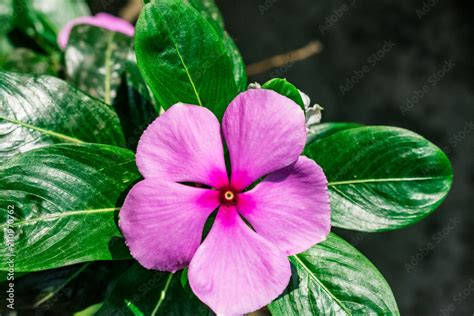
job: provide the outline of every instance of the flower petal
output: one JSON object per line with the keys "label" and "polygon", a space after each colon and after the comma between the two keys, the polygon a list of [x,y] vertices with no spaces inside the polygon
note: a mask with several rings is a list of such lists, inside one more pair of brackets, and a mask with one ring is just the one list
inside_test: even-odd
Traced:
{"label": "flower petal", "polygon": [[173,272],[187,266],[200,244],[204,225],[209,215],[218,207],[219,199],[217,191],[192,187],[181,184],[154,179],[145,179],[134,186],[129,193],[120,212],[119,225],[125,238],[132,255],[143,266],[149,269]]}
{"label": "flower petal", "polygon": [[223,130],[230,155],[232,174],[231,181],[233,187],[239,190],[243,189],[259,178],[265,175],[294,163],[303,150],[306,141],[305,120],[304,112],[295,102],[273,91],[262,89],[252,89],[238,95],[230,104],[223,117]]}
{"label": "flower petal", "polygon": [[234,207],[221,206],[213,226],[204,243],[200,246],[190,264],[188,275],[191,288],[197,296],[217,313],[229,315],[246,313],[254,311],[266,305],[283,292],[289,281],[291,274],[290,264],[286,255],[271,243],[259,236],[246,225],[240,217]]}
{"label": "flower petal", "polygon": [[141,137],[138,145],[136,161],[141,174],[146,178],[155,177],[178,182],[196,182],[219,188],[228,184],[219,122],[212,112],[203,107],[181,104],[176,104],[150,124]]}
{"label": "flower petal", "polygon": [[277,246],[288,255],[296,254],[306,250],[315,244],[325,239],[330,230],[330,213],[329,196],[327,186],[327,180],[322,170],[314,161],[304,157],[300,157],[296,164],[273,173],[268,176],[252,190],[239,195],[238,211],[249,221],[257,233]]}
{"label": "flower petal", "polygon": [[105,13],[100,13],[95,16],[85,16],[74,19],[70,21],[63,27],[58,36],[58,44],[60,48],[65,49],[67,45],[70,33],[73,27],[80,24],[86,24],[95,26],[103,28],[111,31],[118,32],[122,33],[131,37],[134,35],[134,26],[127,21],[118,17]]}

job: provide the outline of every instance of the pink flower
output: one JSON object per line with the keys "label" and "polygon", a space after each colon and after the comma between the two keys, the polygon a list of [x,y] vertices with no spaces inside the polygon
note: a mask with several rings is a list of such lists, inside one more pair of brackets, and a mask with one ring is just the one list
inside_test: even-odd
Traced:
{"label": "pink flower", "polygon": [[74,26],[82,24],[86,24],[106,29],[115,32],[119,32],[131,37],[134,35],[134,26],[127,21],[109,14],[105,13],[99,13],[94,16],[85,16],[74,19],[68,22],[60,32],[58,36],[58,44],[61,49],[65,49],[67,45],[70,33]]}
{"label": "pink flower", "polygon": [[[194,293],[218,314],[241,314],[256,310],[266,305],[283,292],[289,281],[291,272],[288,256],[302,252],[325,238],[330,230],[330,211],[326,177],[320,167],[313,161],[301,155],[306,139],[304,112],[293,101],[272,91],[260,89],[247,91],[237,96],[228,107],[223,118],[222,131],[229,153],[231,167],[230,182],[226,170],[220,125],[217,118],[206,108],[192,105],[176,104],[153,122],[142,135],[137,150],[137,165],[145,179],[134,186],[129,193],[120,212],[120,226],[133,257],[146,268],[172,272],[189,266],[189,283]],[[217,209],[217,216],[209,234],[201,244],[204,224],[212,212]],[[252,189],[245,190],[261,177],[265,178]],[[189,186],[185,183],[199,183],[210,188]],[[243,218],[252,226],[247,225]]]}

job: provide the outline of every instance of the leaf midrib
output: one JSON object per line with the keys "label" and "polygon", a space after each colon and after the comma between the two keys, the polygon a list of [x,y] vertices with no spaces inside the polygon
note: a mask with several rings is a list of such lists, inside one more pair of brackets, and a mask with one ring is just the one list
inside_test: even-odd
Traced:
{"label": "leaf midrib", "polygon": [[192,87],[194,93],[200,106],[203,106],[200,96],[197,90],[196,86],[187,66],[181,54],[176,41],[165,19],[163,19],[163,23],[164,27],[168,34],[182,65],[188,78]]}
{"label": "leaf midrib", "polygon": [[121,209],[114,206],[114,208],[90,209],[83,210],[67,211],[60,213],[53,213],[47,214],[43,216],[29,219],[21,221],[15,222],[11,225],[5,223],[0,225],[0,229],[3,229],[7,227],[15,227],[22,226],[34,223],[40,221],[45,221],[59,219],[75,215],[87,215],[101,213],[115,212]]}
{"label": "leaf midrib", "polygon": [[366,179],[359,179],[339,181],[329,182],[328,185],[329,186],[347,185],[354,184],[375,183],[392,182],[409,182],[418,181],[439,180],[446,179],[451,177],[453,176],[445,175],[447,176],[425,177],[418,177],[396,178],[382,178],[376,179],[378,178]]}
{"label": "leaf midrib", "polygon": [[337,303],[346,314],[351,315],[353,315],[352,314],[348,308],[328,289],[318,278],[304,263],[298,256],[299,255],[293,255],[292,258],[294,258],[297,262],[306,272],[314,281],[320,285],[323,290]]}
{"label": "leaf midrib", "polygon": [[19,125],[19,126],[33,130],[40,132],[40,133],[55,137],[65,141],[65,142],[76,143],[84,143],[84,142],[76,138],[71,137],[63,134],[48,130],[29,124],[15,119],[8,118],[4,116],[0,115],[0,119],[2,119],[13,124]]}

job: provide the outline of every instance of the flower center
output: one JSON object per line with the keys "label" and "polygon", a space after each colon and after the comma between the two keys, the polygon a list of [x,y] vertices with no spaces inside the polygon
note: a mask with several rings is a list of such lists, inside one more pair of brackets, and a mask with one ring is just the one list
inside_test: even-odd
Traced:
{"label": "flower center", "polygon": [[237,200],[237,196],[235,192],[229,189],[225,189],[221,191],[220,199],[222,204],[231,205],[235,204]]}
{"label": "flower center", "polygon": [[232,201],[234,198],[234,193],[230,191],[226,191],[224,194],[224,196],[225,200],[230,201]]}

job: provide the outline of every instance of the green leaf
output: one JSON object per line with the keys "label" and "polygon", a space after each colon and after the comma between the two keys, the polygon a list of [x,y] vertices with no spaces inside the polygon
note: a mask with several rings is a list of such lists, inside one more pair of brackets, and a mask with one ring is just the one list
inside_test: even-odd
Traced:
{"label": "green leaf", "polygon": [[248,81],[247,77],[246,66],[239,50],[237,46],[233,40],[227,32],[224,32],[222,36],[223,36],[223,40],[228,52],[233,60],[234,68],[233,70],[234,74],[234,79],[236,83],[239,92],[243,92],[247,89]]}
{"label": "green leaf", "polygon": [[233,40],[225,30],[224,21],[220,12],[214,0],[192,0],[188,2],[200,13],[201,13],[206,20],[212,25],[221,38],[226,48],[229,55],[232,59],[234,66],[234,79],[237,85],[239,92],[247,90],[247,80],[246,67],[242,57],[238,48]]}
{"label": "green leaf", "polygon": [[59,66],[59,57],[56,55],[48,56],[41,54],[35,52],[29,49],[23,48],[16,48],[11,51],[6,58],[0,61],[0,70],[10,71],[33,74],[40,74],[57,75]]}
{"label": "green leaf", "polygon": [[186,268],[182,270],[180,277],[180,281],[183,288],[186,287],[186,286],[188,282],[188,268]]}
{"label": "green leaf", "polygon": [[[98,302],[112,285],[113,281],[120,277],[130,266],[133,260],[116,260],[112,261],[102,261],[91,263],[84,263],[48,270],[24,273],[22,278],[20,273],[15,273],[15,308],[25,315],[42,314],[51,314],[72,315],[84,308]],[[0,284],[0,288],[6,289],[7,283]]]}
{"label": "green leaf", "polygon": [[[90,263],[86,263],[81,265],[76,266],[72,273],[59,282],[53,286],[47,289],[47,291],[43,292],[40,298],[34,303],[34,307],[37,307],[43,305],[54,298],[57,295],[72,281],[78,277],[83,271],[89,267]],[[52,274],[53,273],[48,273],[48,276]]]}
{"label": "green leaf", "polygon": [[65,53],[66,75],[68,81],[78,88],[97,98],[101,99],[108,104],[112,104],[117,94],[117,90],[121,82],[127,60],[133,44],[132,38],[124,34],[89,25],[77,25],[71,32],[67,47]]}
{"label": "green leaf", "polygon": [[333,226],[362,231],[382,231],[398,229],[417,222],[431,213],[441,204],[451,187],[453,173],[449,159],[440,149],[422,137],[410,131],[399,128],[378,126],[370,126],[344,130],[322,139],[308,146],[305,153],[322,167],[328,179],[330,194]]}
{"label": "green leaf", "polygon": [[150,90],[146,85],[137,67],[134,53],[131,53],[125,64],[126,68],[125,75],[125,79],[118,91],[118,94],[114,102],[114,106],[120,119],[125,136],[127,148],[135,149],[140,137],[149,124],[159,115],[161,106],[157,105]]}
{"label": "green leaf", "polygon": [[272,315],[276,316],[309,315],[400,315],[390,287],[380,273],[368,259],[347,242],[331,232],[326,241],[314,246],[305,252],[291,257],[290,260],[293,266],[293,275],[289,285],[284,294],[274,301],[268,307]]}
{"label": "green leaf", "polygon": [[31,0],[14,0],[15,4],[15,16],[14,25],[35,41],[45,52],[51,53],[58,50],[57,41],[56,42],[58,29],[45,14],[35,9]]}
{"label": "green leaf", "polygon": [[174,274],[148,270],[136,263],[128,270],[127,270],[117,282],[114,288],[102,307],[96,315],[140,315],[139,313],[146,315],[213,315],[210,309],[202,303],[193,294],[189,286],[185,288],[181,285],[179,274]]}
{"label": "green leaf", "polygon": [[47,76],[35,76],[4,72],[0,72],[0,140],[1,144],[0,161],[4,161],[10,157],[37,147],[57,143],[80,143],[84,142],[101,143],[122,146],[124,145],[124,139],[119,120],[113,109],[101,102],[86,95],[59,79]]}
{"label": "green leaf", "polygon": [[8,59],[10,55],[14,50],[15,49],[14,47],[6,35],[4,35],[0,34],[0,68],[1,70],[1,65]]}
{"label": "green leaf", "polygon": [[0,3],[0,36],[9,31],[12,25],[13,20],[14,8],[13,0],[1,0]]}
{"label": "green leaf", "polygon": [[296,103],[301,107],[304,112],[305,108],[305,105],[300,93],[296,87],[285,79],[275,78],[268,81],[262,85],[262,88],[272,90],[282,95],[287,97],[292,100]]}
{"label": "green leaf", "polygon": [[[5,246],[0,249],[0,257],[7,258],[14,250],[15,258],[15,270],[19,272],[49,269],[82,262],[129,258],[129,254],[115,220],[126,191],[140,176],[136,168],[133,152],[114,146],[95,144],[59,144],[33,150],[9,160],[0,167],[0,209],[9,211],[0,213],[0,226],[3,240],[11,240],[14,234],[14,243],[7,243],[14,248]],[[7,260],[1,260],[0,270],[8,270]]]}
{"label": "green leaf", "polygon": [[166,109],[178,102],[200,105],[210,108],[218,117],[221,117],[230,101],[237,95],[238,89],[234,80],[234,64],[220,36],[213,26],[196,10],[189,4],[179,0],[164,0],[150,3],[145,6],[138,20],[136,28],[135,46],[139,68],[159,103]]}
{"label": "green leaf", "polygon": [[59,49],[57,45],[57,35],[67,22],[77,17],[91,15],[86,2],[83,0],[14,0],[16,5],[15,14],[15,25],[30,37],[46,51],[50,53]]}
{"label": "green leaf", "polygon": [[92,316],[96,314],[98,310],[102,307],[103,303],[98,303],[88,307],[81,311],[74,313],[74,315],[72,316]]}
{"label": "green leaf", "polygon": [[312,143],[322,139],[330,136],[336,133],[344,130],[353,128],[362,127],[362,124],[354,123],[329,122],[331,123],[324,123],[318,124],[313,126],[311,136],[308,136],[307,143],[306,141],[307,146]]}
{"label": "green leaf", "polygon": [[223,30],[225,29],[224,21],[222,15],[219,10],[214,0],[189,0],[189,3],[197,10],[202,14],[205,16],[208,21],[216,24],[216,26]]}

